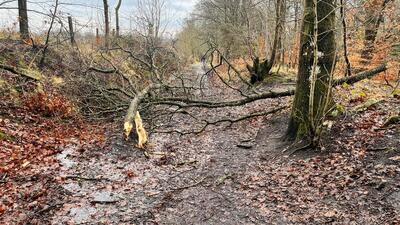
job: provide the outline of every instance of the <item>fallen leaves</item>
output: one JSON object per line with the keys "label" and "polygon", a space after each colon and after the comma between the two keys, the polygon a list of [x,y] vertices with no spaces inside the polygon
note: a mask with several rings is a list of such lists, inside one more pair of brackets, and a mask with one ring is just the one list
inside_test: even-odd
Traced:
{"label": "fallen leaves", "polygon": [[0,216],[7,215],[2,222],[13,224],[26,221],[36,216],[42,216],[34,212],[47,212],[48,210],[42,211],[42,207],[51,200],[51,196],[56,192],[57,180],[53,178],[58,176],[51,174],[60,166],[57,160],[54,156],[61,151],[64,146],[72,144],[88,148],[103,144],[104,140],[104,129],[100,126],[85,123],[77,118],[61,121],[59,117],[44,117],[41,113],[24,106],[17,106],[8,102],[4,101],[0,104],[0,115],[6,115],[0,118],[0,210]]}

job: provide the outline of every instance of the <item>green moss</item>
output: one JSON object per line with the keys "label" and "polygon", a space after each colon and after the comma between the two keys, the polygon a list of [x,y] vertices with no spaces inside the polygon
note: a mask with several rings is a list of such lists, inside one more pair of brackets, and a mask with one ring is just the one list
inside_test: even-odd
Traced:
{"label": "green moss", "polygon": [[371,107],[376,105],[382,102],[384,100],[370,99],[365,102],[355,107],[354,110],[359,112],[362,111],[366,110]]}
{"label": "green moss", "polygon": [[350,85],[345,82],[345,83],[342,84],[342,88],[347,89],[351,87]]}
{"label": "green moss", "polygon": [[397,90],[394,90],[392,94],[394,96],[392,97],[400,96],[400,89],[395,89]]}
{"label": "green moss", "polygon": [[43,80],[44,76],[39,70],[33,69],[24,69],[20,68],[20,70],[24,73],[28,75],[34,79],[39,80],[37,81]]}
{"label": "green moss", "polygon": [[0,77],[0,89],[6,88],[8,86],[8,82]]}
{"label": "green moss", "polygon": [[362,98],[367,97],[367,96],[366,92],[365,92],[361,90],[352,90],[351,92],[352,98]]}
{"label": "green moss", "polygon": [[6,134],[0,131],[0,140],[5,140],[6,138]]}
{"label": "green moss", "polygon": [[301,140],[305,138],[303,137],[306,137],[308,133],[307,125],[305,123],[301,123],[297,132],[297,140]]}
{"label": "green moss", "polygon": [[0,132],[0,140],[14,141],[15,139],[15,138],[1,131]]}
{"label": "green moss", "polygon": [[397,124],[400,123],[400,115],[393,115],[395,116],[391,116],[388,118],[387,119],[384,124],[384,128],[385,127],[389,126],[393,124]]}

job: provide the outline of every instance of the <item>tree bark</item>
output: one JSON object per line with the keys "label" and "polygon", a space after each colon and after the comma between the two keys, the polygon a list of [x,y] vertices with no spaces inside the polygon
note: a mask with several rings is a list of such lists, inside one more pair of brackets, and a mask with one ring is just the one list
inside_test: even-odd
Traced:
{"label": "tree bark", "polygon": [[387,70],[387,66],[388,65],[384,64],[377,67],[367,71],[361,72],[353,76],[346,77],[339,79],[333,81],[333,86],[337,86],[346,83],[350,85],[365,79],[371,78],[372,77],[379,73],[383,72]]}
{"label": "tree bark", "polygon": [[75,44],[75,40],[74,33],[73,24],[72,17],[70,16],[68,16],[69,32],[71,45],[73,46]]}
{"label": "tree bark", "polygon": [[[185,98],[166,98],[156,99],[152,101],[152,104],[164,104],[175,105],[184,108],[195,107],[212,108],[235,107],[240,106],[264,99],[286,97],[290,96],[295,95],[296,92],[294,88],[283,91],[275,92],[272,91],[255,95],[251,95],[246,98],[238,100],[223,102],[218,102],[200,101],[192,100]],[[364,79],[370,78],[381,72],[383,72],[388,69],[385,64],[384,64],[372,69],[367,71],[361,72],[355,75],[348,77],[340,78],[342,79],[333,80],[332,87],[344,84],[345,83],[349,84],[353,84]]]}
{"label": "tree bark", "polygon": [[100,46],[101,43],[99,31],[99,28],[96,28],[96,45],[99,46]]}
{"label": "tree bark", "polygon": [[108,49],[109,49],[109,35],[110,31],[109,22],[109,9],[108,2],[107,0],[103,0],[104,10],[105,26],[105,48]]}
{"label": "tree bark", "polygon": [[119,0],[115,9],[116,19],[116,37],[119,37],[120,36],[120,32],[119,17],[119,12],[122,1],[123,0]]}
{"label": "tree bark", "polygon": [[[314,0],[306,0],[300,45],[298,77],[296,87],[296,92],[291,115],[287,132],[287,137],[292,140],[299,139],[304,139],[308,134],[310,125],[314,121],[310,121],[309,113],[311,79],[314,66],[316,66],[315,92],[311,99],[314,99],[312,108],[315,121],[324,117],[324,104],[330,100],[326,98],[328,91],[331,74],[335,65],[336,44],[335,43],[335,13],[331,13],[335,10],[335,0],[319,0],[316,7],[318,24],[317,29],[317,39],[316,43],[318,47],[318,52],[315,52],[314,40],[315,30],[315,23]],[[313,66],[315,57],[318,57],[318,64]]]}
{"label": "tree bark", "polygon": [[134,126],[134,120],[137,110],[138,112],[139,106],[140,104],[146,95],[151,91],[154,86],[155,85],[149,85],[137,94],[131,102],[127,111],[124,121],[124,129],[126,138],[129,137],[130,133]]}
{"label": "tree bark", "polygon": [[346,71],[345,76],[351,76],[352,74],[351,69],[351,65],[350,61],[348,57],[347,40],[347,28],[346,21],[345,6],[345,2],[342,0],[340,0],[340,12],[342,20],[343,36],[343,56],[345,60],[346,66]]}
{"label": "tree bark", "polygon": [[22,40],[27,40],[30,38],[29,31],[29,27],[27,9],[27,0],[18,0],[19,21],[20,32],[20,36]]}

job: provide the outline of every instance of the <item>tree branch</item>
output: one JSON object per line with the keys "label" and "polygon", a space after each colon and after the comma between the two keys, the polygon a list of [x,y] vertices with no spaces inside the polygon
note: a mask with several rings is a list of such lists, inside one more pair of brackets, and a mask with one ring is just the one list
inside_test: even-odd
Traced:
{"label": "tree branch", "polygon": [[[234,107],[243,105],[259,100],[271,98],[277,98],[291,96],[295,94],[295,90],[296,89],[292,88],[285,91],[281,91],[277,92],[271,91],[266,93],[262,93],[257,95],[252,95],[248,97],[243,99],[225,102],[217,102],[194,100],[182,98],[175,98],[173,97],[169,98],[165,98],[155,99],[151,104],[168,105],[175,105],[182,108],[194,107],[215,108],[230,107]],[[333,81],[332,85],[335,87],[344,83],[353,84],[360,81],[364,79],[370,78],[381,72],[385,71],[387,68],[385,64],[383,64],[373,69],[359,73],[353,76],[341,78]]]}
{"label": "tree branch", "polygon": [[24,77],[35,81],[38,81],[39,79],[31,75],[25,73],[21,71],[17,71],[19,70],[15,67],[3,64],[0,64],[0,69],[2,69],[10,72]]}

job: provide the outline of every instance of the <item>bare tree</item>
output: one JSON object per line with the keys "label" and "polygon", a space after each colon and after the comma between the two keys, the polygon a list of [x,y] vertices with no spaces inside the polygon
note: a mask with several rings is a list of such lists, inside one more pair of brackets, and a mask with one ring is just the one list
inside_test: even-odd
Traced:
{"label": "bare tree", "polygon": [[362,52],[361,56],[365,63],[367,63],[372,59],[374,47],[378,32],[380,25],[384,19],[384,11],[387,5],[394,0],[377,0],[375,1],[367,1],[364,3],[365,7],[366,20],[365,23],[364,44],[364,48]]}
{"label": "bare tree", "polygon": [[103,0],[104,13],[105,25],[105,37],[104,35],[105,41],[105,47],[107,50],[110,46],[109,39],[110,28],[109,19],[109,9],[108,2],[107,0]]}
{"label": "bare tree", "polygon": [[73,17],[69,16],[68,17],[69,33],[71,45],[74,45],[75,43],[75,37],[72,18]]}
{"label": "bare tree", "polygon": [[53,28],[54,22],[55,21],[58,8],[59,4],[59,0],[55,0],[55,3],[54,10],[51,14],[51,19],[49,28],[47,32],[45,44],[43,50],[41,59],[39,65],[39,67],[43,67],[44,65],[45,60],[46,56],[47,50],[49,46],[51,32]]}
{"label": "bare tree", "polygon": [[343,34],[343,55],[345,60],[346,66],[346,71],[345,75],[347,76],[351,76],[352,75],[351,68],[351,64],[348,56],[347,37],[347,31],[346,16],[345,12],[346,8],[345,9],[345,4],[344,0],[340,0],[340,13],[342,22]]}
{"label": "bare tree", "polygon": [[119,11],[121,6],[122,0],[119,0],[115,9],[116,21],[116,37],[119,37],[120,35],[120,31],[119,16]]}
{"label": "bare tree", "polygon": [[[179,65],[179,59],[172,45],[167,39],[163,38],[162,17],[163,2],[158,0],[145,1],[141,0],[137,6],[141,9],[136,18],[139,32],[108,50],[118,52],[118,54],[101,54],[103,62],[109,65],[108,69],[101,68],[100,63],[92,62],[88,71],[91,82],[79,82],[79,86],[89,83],[91,87],[79,89],[88,92],[89,98],[92,102],[87,104],[87,109],[82,111],[99,115],[120,115],[125,112],[124,128],[126,137],[130,134],[134,125],[134,119],[137,114],[145,115],[145,112],[155,106],[166,105],[168,109],[162,108],[164,114],[185,113],[187,108],[218,108],[242,106],[258,100],[296,95],[293,111],[291,125],[295,134],[301,134],[303,123],[302,117],[299,117],[298,111],[306,110],[304,117],[308,122],[311,118],[319,118],[320,112],[325,110],[318,111],[313,117],[308,116],[310,102],[316,103],[310,108],[317,109],[324,106],[329,83],[333,86],[346,82],[350,84],[374,75],[386,69],[384,65],[373,70],[342,79],[328,82],[331,78],[330,73],[334,63],[331,55],[335,53],[334,30],[334,9],[333,0],[324,0],[318,2],[318,31],[314,33],[314,12],[312,4],[314,0],[309,0],[306,17],[303,27],[309,32],[302,32],[302,44],[300,58],[299,81],[297,91],[290,87],[286,90],[281,91],[267,90],[258,90],[250,84],[245,76],[224,55],[218,46],[212,45],[204,57],[209,57],[210,69],[203,75],[199,75],[202,79],[191,79],[182,70],[183,66]],[[203,91],[202,78],[211,74],[226,87],[232,90],[238,95],[237,99],[226,101],[212,101],[193,94],[194,90]],[[278,108],[267,111],[253,113],[237,119],[232,118],[215,121],[203,121],[203,127],[195,131],[175,131],[182,134],[203,132],[207,126],[224,122],[233,123],[258,116],[265,116],[287,107],[283,106]],[[223,78],[217,68],[223,65],[228,68],[228,75],[236,78],[229,81]],[[314,88],[310,91],[310,74],[313,74]],[[309,93],[313,93],[314,100],[309,100]],[[317,67],[325,69],[318,71]],[[322,47],[315,50],[317,45]],[[316,64],[315,57],[319,57]],[[315,40],[318,44],[312,44]],[[317,39],[313,38],[316,33]],[[123,59],[116,57],[120,55]],[[321,121],[316,119],[312,121]]]}
{"label": "bare tree", "polygon": [[116,31],[116,35],[118,38],[120,34],[119,19],[119,10],[121,6],[122,0],[118,0],[117,6],[115,8],[115,25]]}
{"label": "bare tree", "polygon": [[165,24],[163,24],[163,18],[165,11],[166,4],[164,0],[138,0],[137,4],[138,14],[136,17],[136,21],[138,30],[141,34],[154,41],[158,39],[162,36],[165,30]]}
{"label": "bare tree", "polygon": [[30,38],[29,31],[29,27],[27,9],[27,0],[18,0],[19,21],[20,31],[20,35],[22,40],[27,40]]}

